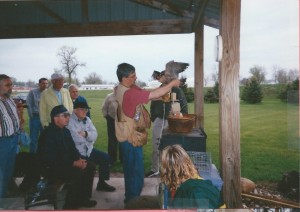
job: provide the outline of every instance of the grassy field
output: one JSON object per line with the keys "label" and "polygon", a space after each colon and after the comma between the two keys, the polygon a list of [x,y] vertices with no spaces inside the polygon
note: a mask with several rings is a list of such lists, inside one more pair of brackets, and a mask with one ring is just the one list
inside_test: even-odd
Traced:
{"label": "grassy field", "polygon": [[[299,106],[282,103],[279,99],[273,98],[264,98],[262,104],[251,105],[241,102],[240,107],[241,143],[241,175],[250,179],[256,182],[261,181],[275,182],[280,180],[282,172],[293,170],[299,170]],[[213,162],[219,169],[219,108],[218,104],[204,104],[204,113],[205,131],[207,135],[207,152],[211,152]],[[91,113],[92,119],[98,131],[99,135],[95,147],[107,152],[107,143],[106,122],[101,113],[101,106],[105,97],[110,91],[104,90],[102,91],[81,91],[80,94],[86,97],[91,107]],[[152,148],[151,141],[151,132],[148,139],[148,143],[144,148],[144,161],[146,172],[150,167],[150,156]],[[117,163],[112,169],[112,171],[122,171],[121,163]],[[194,103],[189,103],[189,112],[193,114],[194,108]]]}

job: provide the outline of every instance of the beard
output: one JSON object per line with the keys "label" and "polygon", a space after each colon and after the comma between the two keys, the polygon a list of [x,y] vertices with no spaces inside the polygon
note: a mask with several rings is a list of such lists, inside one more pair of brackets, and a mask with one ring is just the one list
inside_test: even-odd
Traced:
{"label": "beard", "polygon": [[5,97],[9,98],[11,96],[12,92],[13,91],[8,91],[2,95],[6,96]]}

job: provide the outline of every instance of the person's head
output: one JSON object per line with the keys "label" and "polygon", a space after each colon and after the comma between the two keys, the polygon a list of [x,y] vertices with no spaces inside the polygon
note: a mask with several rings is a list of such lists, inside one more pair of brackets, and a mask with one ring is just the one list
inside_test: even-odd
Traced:
{"label": "person's head", "polygon": [[85,119],[90,108],[87,103],[88,102],[86,102],[75,100],[73,108],[74,108],[73,111],[76,115],[79,120],[81,120]]}
{"label": "person's head", "polygon": [[69,92],[72,100],[73,100],[74,102],[75,98],[76,100],[79,94],[78,90],[78,86],[74,84],[71,84],[69,87]]}
{"label": "person's head", "polygon": [[195,178],[199,175],[192,161],[186,151],[179,145],[172,145],[164,148],[161,155],[161,166],[160,171],[161,181],[166,184],[169,188],[171,190],[175,190],[177,189],[179,185],[188,179]]}
{"label": "person's head", "polygon": [[51,75],[51,81],[53,85],[53,89],[56,89],[54,90],[60,91],[60,90],[63,86],[64,81],[64,77],[63,75],[58,73],[55,73]]}
{"label": "person's head", "polygon": [[39,88],[41,91],[45,90],[48,86],[48,79],[44,78],[40,78],[39,81]]}
{"label": "person's head", "polygon": [[0,96],[3,97],[10,97],[10,96],[12,93],[12,81],[10,77],[4,74],[0,74]]}
{"label": "person's head", "polygon": [[158,79],[159,82],[164,84],[166,82],[165,71],[161,71],[163,72],[160,72],[160,77]]}
{"label": "person's head", "polygon": [[121,63],[123,64],[119,64],[117,70],[117,75],[119,82],[120,82],[125,85],[129,87],[133,85],[137,79],[135,71],[135,67],[131,65],[126,63]]}
{"label": "person's head", "polygon": [[51,115],[50,113],[51,118],[51,122],[53,123],[60,128],[63,128],[68,125],[69,120],[70,116],[70,114],[67,109],[66,109],[64,105],[57,105],[59,106],[55,106],[51,111]]}

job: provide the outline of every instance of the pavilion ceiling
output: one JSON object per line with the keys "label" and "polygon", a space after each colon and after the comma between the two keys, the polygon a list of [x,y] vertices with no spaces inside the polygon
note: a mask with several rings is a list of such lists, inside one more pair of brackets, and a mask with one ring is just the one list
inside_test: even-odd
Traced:
{"label": "pavilion ceiling", "polygon": [[32,1],[27,0],[23,1],[0,1],[0,39],[13,38],[29,38],[52,37],[100,36],[125,35],[165,34],[192,33],[199,24],[203,15],[204,18],[204,24],[215,28],[219,28],[219,0],[60,0],[54,1],[38,0]]}

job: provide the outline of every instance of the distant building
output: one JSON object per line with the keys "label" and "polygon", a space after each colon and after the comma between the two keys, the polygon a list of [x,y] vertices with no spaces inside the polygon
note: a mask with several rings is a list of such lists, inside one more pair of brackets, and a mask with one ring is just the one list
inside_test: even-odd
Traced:
{"label": "distant building", "polygon": [[82,84],[79,88],[79,90],[113,90],[113,88],[117,85],[113,84]]}

